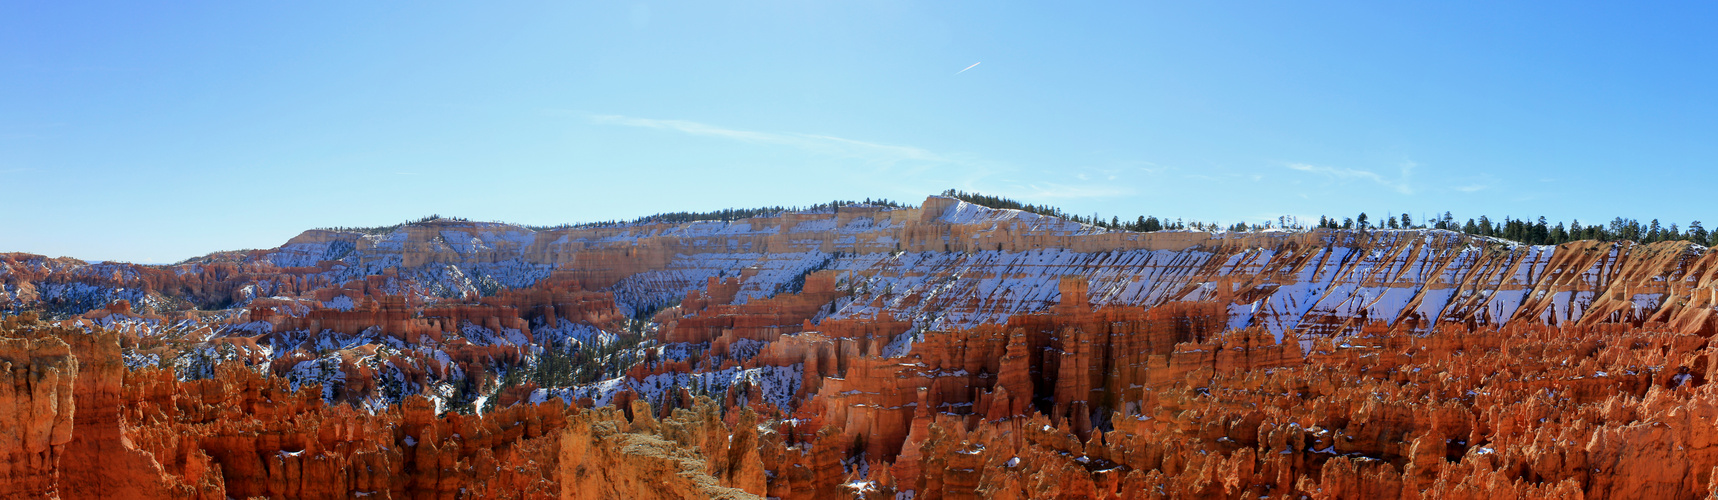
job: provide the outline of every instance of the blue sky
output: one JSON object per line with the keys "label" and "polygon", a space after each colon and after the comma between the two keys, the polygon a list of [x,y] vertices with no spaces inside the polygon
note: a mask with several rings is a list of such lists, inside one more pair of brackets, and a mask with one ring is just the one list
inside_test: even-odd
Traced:
{"label": "blue sky", "polygon": [[274,247],[307,227],[392,224],[432,213],[537,224],[628,218],[654,213],[882,197],[911,203],[953,187],[1088,213],[1167,216],[1221,222],[1400,211],[1603,221],[1614,216],[1718,222],[1713,167],[1718,159],[1718,13],[1712,4],[1185,2],[741,2],[618,2],[474,4],[353,2],[0,3],[0,251],[167,263],[217,250]]}

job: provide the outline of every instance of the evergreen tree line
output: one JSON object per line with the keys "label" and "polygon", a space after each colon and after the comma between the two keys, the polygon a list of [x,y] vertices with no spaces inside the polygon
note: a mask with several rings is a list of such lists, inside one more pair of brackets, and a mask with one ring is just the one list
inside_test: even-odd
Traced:
{"label": "evergreen tree line", "polygon": [[1256,231],[1274,228],[1303,229],[1293,217],[1280,217],[1275,226],[1268,222],[1264,224],[1238,223],[1234,225],[1224,225],[1212,222],[1160,219],[1154,216],[1142,215],[1130,221],[1125,221],[1114,215],[1107,220],[1096,213],[1086,216],[1065,212],[1058,208],[1045,205],[1024,204],[1011,199],[950,189],[943,192],[942,196],[950,197],[985,207],[1001,209],[1012,209],[1061,218],[1072,221],[1114,230],[1122,230],[1138,232],[1151,232],[1163,230],[1230,231]]}
{"label": "evergreen tree line", "polygon": [[615,220],[551,226],[526,226],[534,230],[601,227],[611,227],[642,224],[665,223],[671,224],[704,221],[717,221],[728,222],[763,216],[773,216],[787,212],[818,211],[828,211],[839,212],[842,207],[853,206],[874,206],[892,208],[900,208],[909,206],[891,200],[867,198],[863,201],[839,200],[802,207],[796,206],[774,206],[751,208],[733,208],[702,212],[677,212],[661,213],[637,218],[629,221]]}
{"label": "evergreen tree line", "polygon": [[1459,222],[1447,211],[1440,216],[1416,224],[1408,214],[1386,217],[1385,222],[1374,225],[1363,212],[1354,218],[1344,218],[1340,223],[1334,218],[1322,217],[1318,227],[1349,229],[1441,229],[1462,232],[1466,234],[1493,237],[1530,244],[1558,244],[1580,240],[1618,241],[1627,240],[1643,243],[1670,241],[1686,241],[1709,246],[1718,246],[1718,232],[1711,232],[1704,228],[1701,221],[1693,221],[1684,229],[1673,223],[1666,227],[1656,218],[1644,224],[1637,220],[1618,217],[1606,224],[1583,225],[1578,219],[1566,224],[1559,222],[1553,227],[1543,215],[1535,220],[1507,218],[1496,222],[1485,216],[1468,219],[1465,223]]}
{"label": "evergreen tree line", "polygon": [[[819,211],[839,212],[842,207],[855,206],[877,206],[891,208],[900,208],[909,206],[891,200],[867,198],[863,201],[839,200],[802,207],[796,206],[775,206],[751,208],[733,208],[702,212],[678,212],[662,213],[641,217],[628,221],[616,220],[547,226],[522,226],[536,231],[575,228],[608,227],[654,223],[681,223],[701,221],[734,221],[761,216],[772,216],[786,212]],[[432,215],[388,226],[358,227],[339,226],[318,228],[324,230],[372,234],[387,234],[407,225],[420,224],[440,219],[462,222],[470,222],[464,217],[447,217]]]}
{"label": "evergreen tree line", "polygon": [[[1371,219],[1365,212],[1343,220],[1323,215],[1315,227],[1334,229],[1441,229],[1538,245],[1557,244],[1580,240],[1618,241],[1625,240],[1647,243],[1677,240],[1718,247],[1718,231],[1709,231],[1698,221],[1692,221],[1685,229],[1672,222],[1667,228],[1656,218],[1644,224],[1637,220],[1618,217],[1606,224],[1583,225],[1579,220],[1551,225],[1543,215],[1535,220],[1507,218],[1497,222],[1484,215],[1461,223],[1448,211],[1439,216],[1417,222],[1407,213],[1386,215],[1381,221]],[[1293,216],[1279,217],[1276,221],[1260,224],[1240,222],[1230,225],[1162,219],[1152,216],[1139,216],[1129,223],[1113,216],[1107,220],[1096,214],[1089,217],[1067,213],[1056,207],[1027,204],[1006,198],[950,189],[941,195],[992,208],[1012,209],[1052,216],[1110,229],[1144,232],[1167,230],[1183,230],[1248,232],[1274,229],[1303,230],[1308,229]]]}
{"label": "evergreen tree line", "polygon": [[563,387],[587,384],[616,377],[644,359],[644,353],[638,348],[647,338],[640,333],[624,332],[617,335],[615,341],[594,346],[586,346],[572,342],[553,342],[543,346],[544,350],[536,356],[533,364],[528,368],[520,367],[522,378],[527,378],[542,387]]}
{"label": "evergreen tree line", "polygon": [[345,232],[355,232],[374,235],[390,233],[406,225],[419,224],[425,223],[439,219],[444,219],[461,222],[469,222],[468,219],[460,217],[443,217],[437,214],[433,214],[421,218],[387,226],[359,227],[353,227],[339,226],[318,228],[318,229],[325,230]]}

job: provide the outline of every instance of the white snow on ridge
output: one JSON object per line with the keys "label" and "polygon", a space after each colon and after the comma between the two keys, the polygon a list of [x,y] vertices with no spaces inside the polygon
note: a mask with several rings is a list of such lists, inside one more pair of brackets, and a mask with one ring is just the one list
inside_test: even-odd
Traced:
{"label": "white snow on ridge", "polygon": [[1005,209],[994,209],[958,200],[939,215],[939,220],[954,224],[990,224],[994,228],[1006,223],[1018,224],[1023,229],[1038,232],[1060,232],[1064,234],[1092,234],[1109,232],[1105,229],[1058,218],[1019,210]]}
{"label": "white snow on ridge", "polygon": [[[561,389],[540,390],[542,398],[559,397],[571,404],[580,398],[591,398],[598,407],[610,404],[614,395],[622,391],[631,390],[654,405],[659,405],[669,390],[682,388],[704,394],[714,394],[724,392],[738,383],[745,382],[752,386],[754,393],[760,392],[765,401],[787,411],[792,410],[792,397],[796,395],[803,380],[803,367],[801,363],[785,367],[769,366],[743,370],[737,368],[695,373],[670,373],[653,375],[641,380],[634,380],[623,376],[587,385]],[[536,394],[532,394],[533,401],[540,397]]]}

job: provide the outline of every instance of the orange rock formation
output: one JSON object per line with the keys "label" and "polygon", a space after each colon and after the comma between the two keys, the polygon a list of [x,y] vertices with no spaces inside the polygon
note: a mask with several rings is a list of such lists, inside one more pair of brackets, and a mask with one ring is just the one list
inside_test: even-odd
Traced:
{"label": "orange rock formation", "polygon": [[910,491],[914,498],[1702,498],[1718,490],[1718,364],[1718,254],[1682,243],[1579,242],[1534,248],[1442,231],[1317,231],[1293,233],[1118,232],[933,196],[918,208],[851,207],[723,222],[655,223],[532,230],[503,224],[434,220],[378,234],[310,230],[277,249],[220,253],[173,266],[141,266],[0,254],[0,309],[41,311],[0,319],[0,444],[0,498],[892,498]]}

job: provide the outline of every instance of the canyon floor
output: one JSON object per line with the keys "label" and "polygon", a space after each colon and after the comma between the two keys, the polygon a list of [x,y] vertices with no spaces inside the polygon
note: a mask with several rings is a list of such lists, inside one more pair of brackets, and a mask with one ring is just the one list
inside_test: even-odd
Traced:
{"label": "canyon floor", "polygon": [[1718,486],[1718,343],[1718,256],[1696,244],[1581,241],[1538,247],[1442,230],[1316,230],[1240,232],[1119,231],[932,196],[916,207],[846,206],[733,220],[538,228],[440,218],[374,230],[311,230],[274,249],[226,252],[155,266],[0,253],[0,498],[914,498],[1473,498],[1707,498]]}

